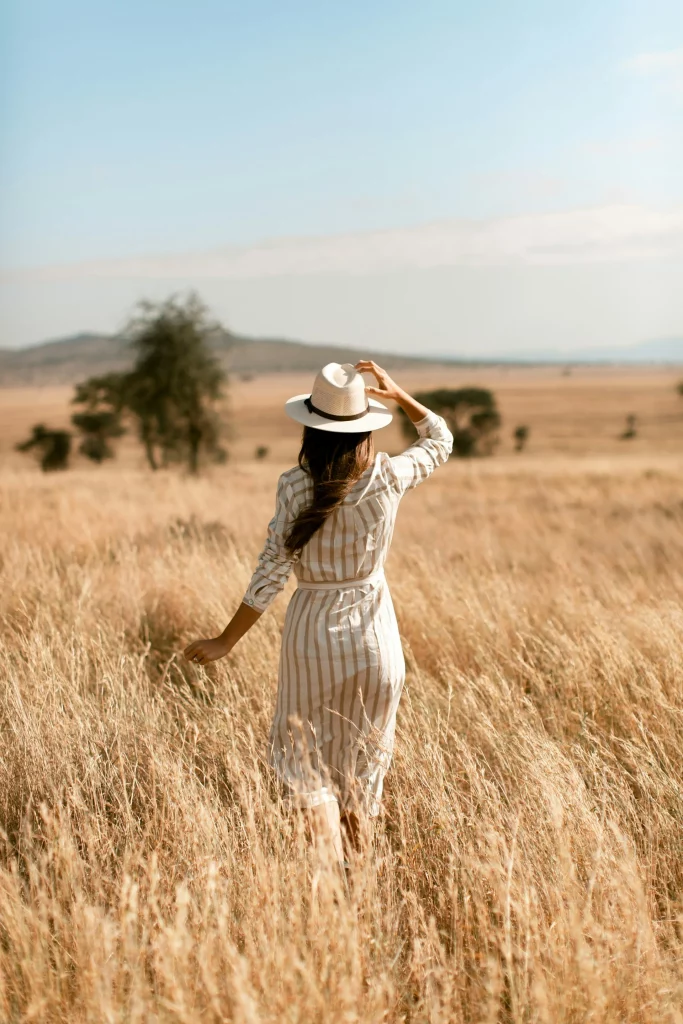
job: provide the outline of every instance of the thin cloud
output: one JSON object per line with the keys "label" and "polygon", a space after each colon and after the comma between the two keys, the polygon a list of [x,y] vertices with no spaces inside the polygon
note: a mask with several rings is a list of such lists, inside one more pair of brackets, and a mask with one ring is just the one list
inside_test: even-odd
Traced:
{"label": "thin cloud", "polygon": [[41,280],[92,279],[258,279],[278,276],[347,275],[369,275],[407,269],[419,270],[463,266],[562,265],[647,262],[683,258],[683,206],[655,208],[631,204],[616,204],[602,207],[484,220],[449,220],[411,228],[323,237],[287,238],[244,247],[37,268],[6,273],[4,278]]}
{"label": "thin cloud", "polygon": [[636,154],[651,152],[662,148],[665,142],[664,137],[660,134],[651,133],[646,135],[637,135],[611,139],[606,138],[586,140],[579,145],[580,150],[593,156],[620,157]]}
{"label": "thin cloud", "polygon": [[625,70],[644,75],[660,74],[679,69],[683,69],[683,47],[675,50],[646,52],[636,55],[624,61],[622,66]]}
{"label": "thin cloud", "polygon": [[642,77],[653,78],[659,81],[667,92],[677,95],[683,95],[683,47],[672,50],[645,52],[636,55],[624,61],[621,66],[626,72]]}

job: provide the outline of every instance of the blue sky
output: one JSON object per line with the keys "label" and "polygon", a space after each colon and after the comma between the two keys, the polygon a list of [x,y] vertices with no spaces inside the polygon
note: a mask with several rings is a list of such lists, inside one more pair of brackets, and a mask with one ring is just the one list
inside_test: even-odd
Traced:
{"label": "blue sky", "polygon": [[[680,263],[681,249],[672,243],[667,217],[683,206],[683,8],[679,0],[482,3],[413,2],[273,3],[119,1],[115,4],[5,0],[2,17],[0,140],[1,345],[20,344],[82,328],[115,329],[135,298],[193,284],[203,290],[220,315],[240,330],[343,340],[320,299],[321,271],[286,244],[274,264],[208,264],[202,254],[224,249],[248,254],[266,240],[325,239],[329,255],[340,236],[354,236],[354,255],[345,261],[336,255],[323,275],[330,311],[364,279],[355,338],[352,311],[342,335],[347,341],[408,348],[420,321],[420,282],[444,268],[461,277],[468,241],[442,247],[436,265],[408,253],[421,251],[423,226],[464,220],[480,229],[522,217],[524,238],[548,243],[547,215],[616,208],[641,212],[608,222],[616,239],[636,229],[650,238],[650,211],[667,242],[661,252],[611,249],[584,267],[588,294],[609,277],[611,295],[623,263],[661,263],[664,278]],[[407,272],[414,273],[414,328],[386,320],[392,274],[399,289]],[[683,314],[673,294],[642,297],[653,304],[652,333],[683,331]],[[366,260],[383,231],[410,228],[401,265]],[[494,280],[511,256],[496,241],[480,272]],[[579,247],[596,236],[590,224],[585,238],[564,220],[557,245]],[[499,350],[507,345],[503,321],[475,343]],[[428,280],[430,299],[453,322],[447,283],[439,300]],[[433,351],[457,344],[443,328],[433,332]],[[604,334],[621,341],[621,320],[607,318]],[[577,278],[576,257],[571,255],[568,280]],[[372,280],[386,298],[372,300]],[[517,334],[525,338],[521,306]],[[586,335],[577,322],[576,343]]]}

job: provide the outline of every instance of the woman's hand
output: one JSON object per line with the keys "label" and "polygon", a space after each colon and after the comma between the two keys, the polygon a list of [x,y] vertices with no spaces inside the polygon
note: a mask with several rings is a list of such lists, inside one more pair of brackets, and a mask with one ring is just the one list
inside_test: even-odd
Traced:
{"label": "woman's hand", "polygon": [[405,396],[405,392],[397,385],[385,370],[378,366],[375,362],[367,360],[361,360],[356,364],[354,368],[361,373],[369,373],[373,374],[377,381],[378,387],[366,386],[366,393],[380,398],[398,400]]}
{"label": "woman's hand", "polygon": [[372,361],[362,360],[355,365],[355,369],[362,373],[371,373],[376,377],[378,388],[365,386],[366,394],[386,399],[392,399],[396,401],[412,422],[417,423],[429,414],[429,409],[417,401],[395,383],[385,370]]}
{"label": "woman's hand", "polygon": [[211,639],[203,639],[197,640],[187,646],[183,653],[186,660],[203,665],[218,660],[228,654],[232,648],[231,644],[221,637]]}
{"label": "woman's hand", "polygon": [[186,660],[192,662],[204,665],[217,660],[230,653],[240,639],[255,623],[260,617],[262,612],[254,608],[249,604],[242,602],[233,617],[219,637],[194,641],[186,647],[183,653]]}

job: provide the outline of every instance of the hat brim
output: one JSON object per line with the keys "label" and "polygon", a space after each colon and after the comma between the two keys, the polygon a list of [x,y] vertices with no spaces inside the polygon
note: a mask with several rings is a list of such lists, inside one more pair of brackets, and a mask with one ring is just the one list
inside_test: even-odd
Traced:
{"label": "hat brim", "polygon": [[349,420],[330,420],[316,413],[311,413],[305,403],[310,397],[310,393],[290,398],[285,404],[285,412],[292,419],[306,426],[337,433],[356,433],[377,430],[388,425],[394,416],[384,405],[372,399],[368,400],[369,410],[365,415],[357,419]]}

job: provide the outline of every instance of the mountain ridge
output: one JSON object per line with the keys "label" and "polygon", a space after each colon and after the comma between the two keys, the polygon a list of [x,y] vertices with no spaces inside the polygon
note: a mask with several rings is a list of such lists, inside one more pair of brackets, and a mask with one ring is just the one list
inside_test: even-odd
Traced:
{"label": "mountain ridge", "polygon": [[[369,352],[351,347],[329,344],[314,344],[279,338],[253,338],[222,330],[213,335],[210,342],[229,372],[238,375],[251,375],[276,372],[314,372],[327,362],[354,362],[361,358],[373,358],[392,369],[444,365],[476,366],[487,365],[598,364],[683,364],[683,338],[665,338],[617,348],[599,347],[581,350],[526,350],[467,358],[428,353],[421,357],[379,352]],[[72,384],[89,376],[127,369],[133,360],[124,336],[84,331],[76,334],[17,349],[0,348],[0,386]]]}
{"label": "mountain ridge", "polygon": [[[0,385],[11,386],[48,383],[57,384],[71,384],[88,376],[122,370],[131,365],[132,357],[124,337],[88,331],[18,349],[0,348]],[[385,353],[374,353],[350,347],[329,344],[309,344],[288,339],[268,338],[253,338],[218,330],[210,340],[211,346],[217,353],[229,372],[237,375],[276,372],[315,371],[327,362],[355,362],[361,358],[374,358],[395,369],[427,364],[438,365],[453,361],[440,357],[416,357]]]}

